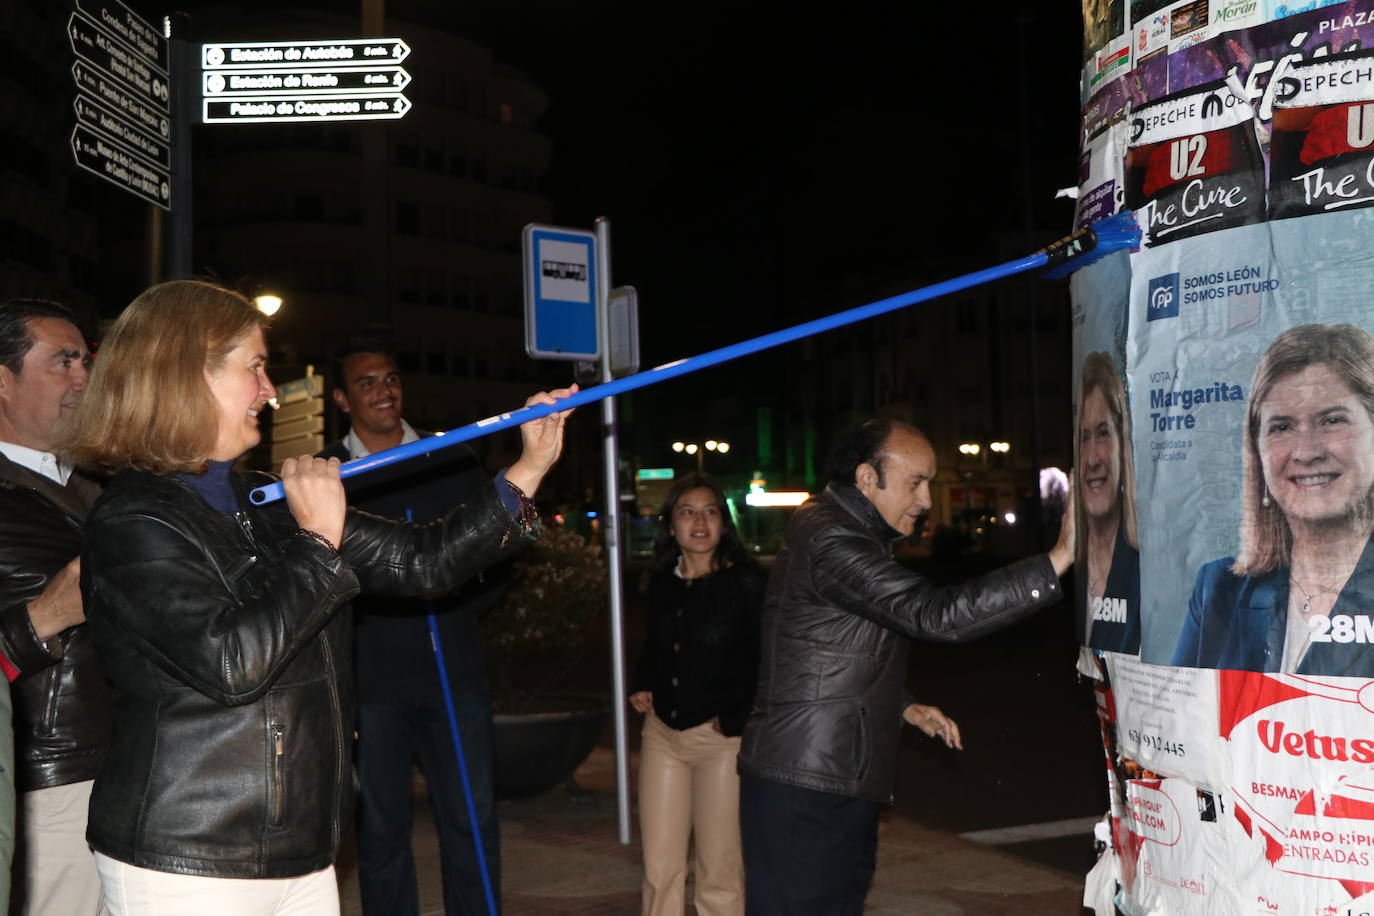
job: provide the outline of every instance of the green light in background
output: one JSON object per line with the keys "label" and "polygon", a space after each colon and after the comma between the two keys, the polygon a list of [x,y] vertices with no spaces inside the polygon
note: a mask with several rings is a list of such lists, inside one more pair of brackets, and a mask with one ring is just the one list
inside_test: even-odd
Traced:
{"label": "green light in background", "polygon": [[671,468],[642,468],[637,471],[637,480],[673,480],[675,471]]}

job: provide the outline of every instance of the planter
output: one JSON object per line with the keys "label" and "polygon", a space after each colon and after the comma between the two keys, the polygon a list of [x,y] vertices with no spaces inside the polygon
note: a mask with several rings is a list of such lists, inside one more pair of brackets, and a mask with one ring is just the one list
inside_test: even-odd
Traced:
{"label": "planter", "polygon": [[569,778],[595,746],[609,716],[609,707],[603,700],[564,698],[543,702],[551,711],[494,715],[495,792],[499,798],[522,798],[540,794]]}

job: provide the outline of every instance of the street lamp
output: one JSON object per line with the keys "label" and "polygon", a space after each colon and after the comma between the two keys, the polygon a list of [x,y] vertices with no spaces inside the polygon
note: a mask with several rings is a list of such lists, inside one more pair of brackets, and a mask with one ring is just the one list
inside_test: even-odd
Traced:
{"label": "street lamp", "polygon": [[281,307],[283,303],[283,299],[278,296],[270,294],[263,294],[255,297],[254,302],[255,306],[264,314],[270,317],[274,315]]}
{"label": "street lamp", "polygon": [[701,445],[695,443],[676,441],[671,444],[674,452],[696,456],[698,473],[704,473],[704,455],[706,450],[722,454],[729,453],[731,446],[729,442],[708,439]]}

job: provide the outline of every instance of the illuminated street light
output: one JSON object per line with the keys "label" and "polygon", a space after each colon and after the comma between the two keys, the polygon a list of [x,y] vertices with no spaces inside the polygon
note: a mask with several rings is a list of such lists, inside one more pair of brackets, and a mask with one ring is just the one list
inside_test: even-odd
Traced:
{"label": "illuminated street light", "polygon": [[712,451],[722,455],[729,452],[731,447],[728,442],[713,439],[709,439],[701,444],[676,441],[672,443],[673,452],[695,455],[697,459],[698,472],[704,472],[704,455],[706,451]]}
{"label": "illuminated street light", "polygon": [[276,314],[283,304],[283,299],[279,296],[268,294],[255,296],[254,303],[260,312],[268,316],[272,316]]}
{"label": "illuminated street light", "polygon": [[964,443],[959,446],[959,452],[968,455],[978,455],[981,450],[981,446],[977,443]]}
{"label": "illuminated street light", "polygon": [[1009,442],[1001,441],[997,441],[989,444],[989,448],[994,452],[1005,454],[1009,452],[1010,448]]}

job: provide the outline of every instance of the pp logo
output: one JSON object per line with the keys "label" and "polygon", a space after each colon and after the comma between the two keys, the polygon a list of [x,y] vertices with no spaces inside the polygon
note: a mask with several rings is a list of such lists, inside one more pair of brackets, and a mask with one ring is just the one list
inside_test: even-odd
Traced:
{"label": "pp logo", "polygon": [[1148,287],[1147,320],[1151,321],[1166,318],[1177,317],[1179,310],[1179,273],[1176,272],[1151,279]]}

